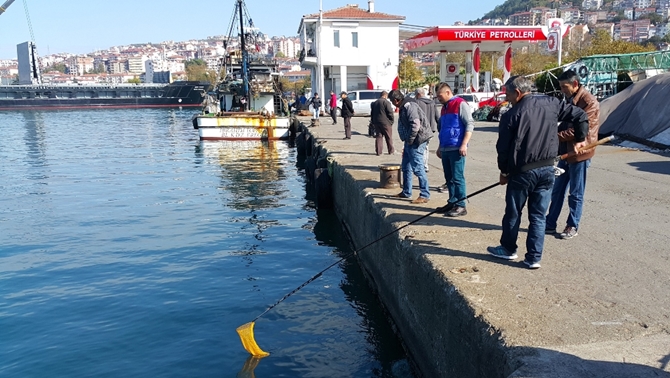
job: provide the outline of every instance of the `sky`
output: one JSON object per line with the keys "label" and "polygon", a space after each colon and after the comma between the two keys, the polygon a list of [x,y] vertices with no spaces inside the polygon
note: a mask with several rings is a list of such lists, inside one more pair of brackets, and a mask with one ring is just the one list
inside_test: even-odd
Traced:
{"label": "sky", "polygon": [[[202,39],[208,36],[227,34],[236,0],[116,0],[112,1],[92,0],[26,0],[29,11],[36,44],[40,55],[64,52],[76,54],[82,54],[124,44]],[[451,25],[455,22],[479,18],[505,0],[422,0],[416,3],[406,0],[375,0],[375,11],[407,17],[404,23],[423,26],[440,26]],[[319,0],[244,0],[254,23],[262,32],[272,36],[295,36],[303,14],[319,13]],[[24,7],[24,0],[16,0],[0,17],[0,59],[16,59],[16,45],[31,39]],[[367,10],[367,0],[323,0],[323,10],[334,9],[349,4],[357,4]],[[1,6],[6,0],[0,0]]]}

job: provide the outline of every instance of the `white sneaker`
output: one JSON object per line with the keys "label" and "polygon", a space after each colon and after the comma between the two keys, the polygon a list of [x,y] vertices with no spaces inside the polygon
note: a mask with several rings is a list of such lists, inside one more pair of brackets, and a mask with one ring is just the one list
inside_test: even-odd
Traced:
{"label": "white sneaker", "polygon": [[539,269],[541,266],[539,262],[533,263],[529,263],[528,261],[524,260],[523,263],[530,269]]}

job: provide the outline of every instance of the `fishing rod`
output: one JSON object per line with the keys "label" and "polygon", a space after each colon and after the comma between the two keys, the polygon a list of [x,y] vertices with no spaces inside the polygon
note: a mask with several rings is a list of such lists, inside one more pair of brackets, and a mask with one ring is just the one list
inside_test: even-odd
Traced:
{"label": "fishing rod", "polygon": [[253,329],[256,320],[257,320],[285,300],[321,276],[325,272],[343,261],[387,237],[436,213],[440,213],[447,212],[454,208],[456,203],[466,200],[477,195],[500,185],[500,182],[495,183],[461,198],[454,202],[448,203],[444,206],[435,209],[424,215],[401,226],[358,249],[347,254],[338,260],[328,266],[310,278],[295,289],[284,296],[265,310],[251,321],[237,328],[236,330],[242,342],[244,349],[254,356],[263,357],[270,355],[259,347],[254,338]]}
{"label": "fishing rod", "polygon": [[[259,357],[264,357],[270,355],[259,347],[254,338],[253,328],[257,320],[282,302],[321,276],[325,272],[348,258],[393,234],[436,213],[446,213],[455,207],[456,203],[463,201],[496,187],[500,185],[500,181],[488,186],[431,211],[428,213],[397,228],[362,247],[344,256],[328,266],[310,278],[295,289],[284,296],[256,317],[250,322],[244,324],[236,329],[245,350],[254,356]],[[617,138],[614,136],[609,136],[583,147],[577,152],[572,152],[557,156],[556,160],[563,160],[576,155],[580,151],[587,150],[606,143]],[[562,174],[566,171],[554,169],[557,176]]]}

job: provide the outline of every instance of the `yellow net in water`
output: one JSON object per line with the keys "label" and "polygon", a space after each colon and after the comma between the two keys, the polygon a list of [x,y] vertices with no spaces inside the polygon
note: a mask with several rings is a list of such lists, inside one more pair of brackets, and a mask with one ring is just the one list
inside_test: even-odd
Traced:
{"label": "yellow net in water", "polygon": [[254,338],[254,334],[253,330],[255,322],[251,322],[243,325],[237,328],[236,330],[240,338],[244,348],[247,351],[252,355],[258,357],[265,357],[270,355],[261,349],[256,342]]}

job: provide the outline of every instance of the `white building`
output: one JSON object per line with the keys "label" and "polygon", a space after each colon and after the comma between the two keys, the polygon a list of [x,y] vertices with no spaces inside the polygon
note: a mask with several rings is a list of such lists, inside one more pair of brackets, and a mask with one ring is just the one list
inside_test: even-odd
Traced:
{"label": "white building", "polygon": [[300,40],[296,38],[279,37],[272,40],[272,44],[273,52],[276,56],[280,51],[285,57],[289,57],[291,58],[296,57],[300,50]]}
{"label": "white building", "polygon": [[319,13],[303,15],[298,31],[301,41],[300,61],[303,67],[312,71],[312,92],[320,92],[322,96],[332,90],[336,93],[362,89],[393,89],[398,87],[399,42],[399,25],[404,21],[405,17],[376,12],[374,8],[374,1],[370,0],[366,11],[353,4],[323,12],[321,19]]}
{"label": "white building", "polygon": [[656,26],[656,35],[662,38],[670,32],[670,23],[661,23]]}
{"label": "white building", "polygon": [[582,3],[582,8],[590,10],[597,10],[601,8],[602,6],[603,1],[601,0],[584,0]]}
{"label": "white building", "polygon": [[634,0],[633,3],[633,7],[638,8],[649,8],[654,6],[655,4],[655,0]]}
{"label": "white building", "polygon": [[140,74],[145,72],[145,62],[149,59],[145,56],[136,56],[134,57],[129,57],[127,61],[128,61],[128,72],[133,73]]}

